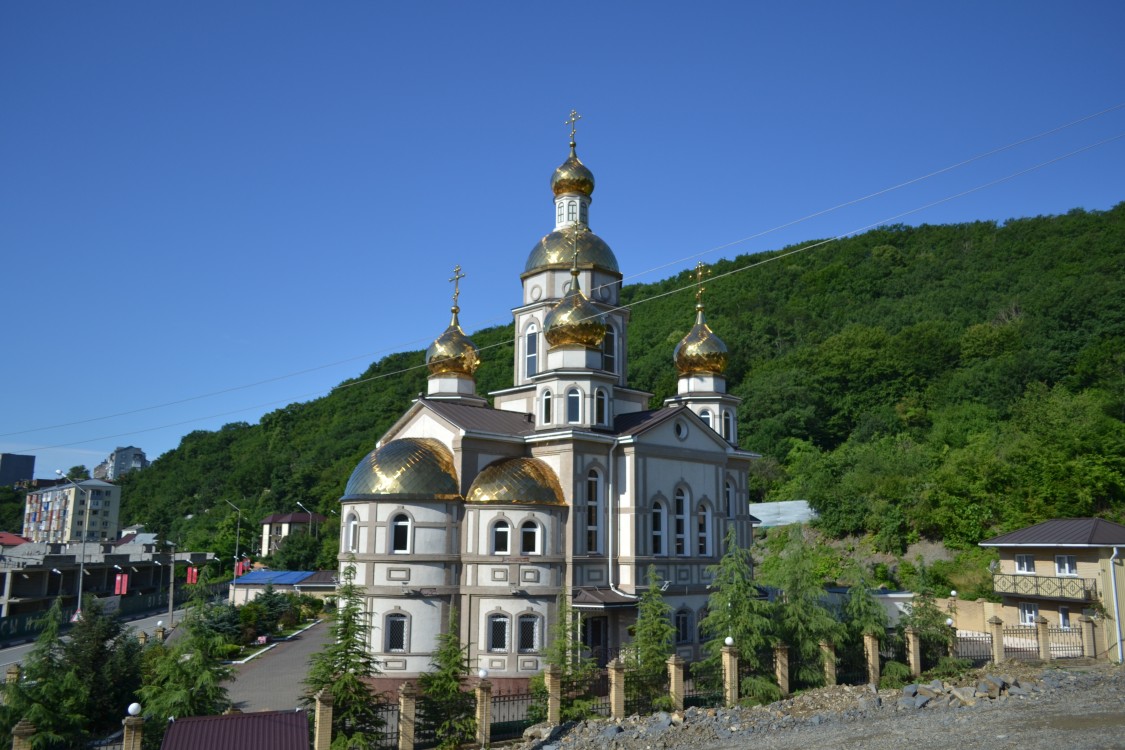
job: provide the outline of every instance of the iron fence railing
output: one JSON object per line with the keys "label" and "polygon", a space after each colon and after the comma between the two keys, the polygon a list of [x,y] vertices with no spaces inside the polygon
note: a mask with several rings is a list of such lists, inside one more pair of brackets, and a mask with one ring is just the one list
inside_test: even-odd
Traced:
{"label": "iron fence railing", "polygon": [[1078,629],[1055,627],[1048,627],[1048,634],[1049,650],[1052,659],[1077,658],[1084,656],[1081,634]]}
{"label": "iron fence railing", "polygon": [[536,699],[531,693],[514,693],[510,694],[496,694],[492,695],[491,710],[492,720],[490,728],[490,737],[493,742],[520,738],[526,728],[535,723],[532,708]]}
{"label": "iron fence railing", "polygon": [[992,637],[990,633],[958,633],[954,645],[954,657],[967,660],[975,667],[983,666],[992,660]]}
{"label": "iron fence railing", "polygon": [[1037,660],[1039,656],[1038,636],[1036,627],[1022,626],[1005,627],[1002,631],[1004,654],[1005,659],[1025,660]]}
{"label": "iron fence railing", "polygon": [[1056,599],[1069,599],[1083,601],[1091,601],[1096,599],[1096,579],[1091,579],[1072,577],[1058,577],[1017,574],[998,574],[993,575],[993,588],[996,593]]}

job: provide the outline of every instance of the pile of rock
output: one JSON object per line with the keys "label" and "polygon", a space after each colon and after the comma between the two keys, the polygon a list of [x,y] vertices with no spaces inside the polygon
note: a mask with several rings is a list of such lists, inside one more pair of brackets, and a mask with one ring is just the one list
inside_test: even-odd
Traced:
{"label": "pile of rock", "polygon": [[916,683],[905,686],[897,703],[898,709],[919,709],[929,706],[974,706],[981,700],[1001,701],[1011,698],[1026,698],[1043,690],[1039,680],[1026,680],[1022,683],[1018,677],[987,674],[974,685],[954,686],[940,680],[934,680],[929,683]]}

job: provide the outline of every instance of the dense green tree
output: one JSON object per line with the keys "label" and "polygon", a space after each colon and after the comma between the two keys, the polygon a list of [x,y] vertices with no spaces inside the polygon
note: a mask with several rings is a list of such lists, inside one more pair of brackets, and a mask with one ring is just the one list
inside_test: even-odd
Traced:
{"label": "dense green tree", "polygon": [[100,686],[97,690],[90,690],[84,714],[88,717],[87,730],[95,735],[111,732],[119,728],[127,706],[134,701],[136,692],[141,686],[140,659],[141,645],[131,632],[126,630],[115,614],[107,614],[96,598],[89,598],[84,606],[81,619],[70,629],[64,648],[65,665],[88,684]]}
{"label": "dense green tree", "polygon": [[26,495],[24,490],[8,486],[0,486],[0,530],[8,531],[17,534],[22,533]]}
{"label": "dense green tree", "polygon": [[436,740],[438,750],[454,750],[473,741],[476,733],[475,697],[466,687],[469,670],[467,647],[461,644],[458,632],[460,624],[456,608],[451,608],[446,628],[437,638],[437,647],[431,661],[432,670],[419,676],[419,723],[425,733],[432,733]]}
{"label": "dense green tree", "polygon": [[277,550],[270,556],[269,563],[271,568],[280,570],[301,571],[310,571],[316,569],[321,548],[319,539],[307,533],[291,533],[282,540]]}
{"label": "dense green tree", "polygon": [[630,698],[643,704],[662,707],[660,699],[667,694],[667,659],[674,653],[675,629],[672,623],[672,607],[664,600],[661,585],[655,566],[650,566],[647,572],[647,587],[637,604],[637,618],[629,646],[627,664],[629,671],[626,684]]}
{"label": "dense green tree", "polygon": [[[557,669],[563,685],[561,713],[563,721],[580,720],[592,715],[595,701],[592,691],[592,682],[597,670],[595,662],[587,653],[579,637],[581,630],[581,618],[571,607],[569,593],[564,589],[557,598],[556,617],[544,654],[544,663]],[[541,721],[547,718],[547,696],[543,673],[532,678],[531,689],[536,701],[529,711],[529,717]]]}
{"label": "dense green tree", "polygon": [[331,636],[321,651],[313,656],[305,681],[305,702],[312,704],[320,690],[327,690],[334,700],[332,750],[367,750],[379,747],[381,736],[378,730],[383,724],[367,679],[379,673],[376,661],[366,647],[366,614],[364,610],[362,589],[355,583],[355,565],[351,563],[344,569],[337,592],[337,606],[331,620]]}

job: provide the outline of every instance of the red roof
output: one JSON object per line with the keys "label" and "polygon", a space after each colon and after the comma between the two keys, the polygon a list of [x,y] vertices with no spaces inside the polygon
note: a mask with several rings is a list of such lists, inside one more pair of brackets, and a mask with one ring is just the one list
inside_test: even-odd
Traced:
{"label": "red roof", "polygon": [[983,541],[979,546],[992,547],[1022,546],[1087,547],[1102,547],[1125,546],[1125,526],[1107,520],[1095,518],[1077,518],[1073,519],[1053,519]]}
{"label": "red roof", "polygon": [[270,711],[181,718],[169,723],[160,750],[310,750],[310,740],[307,711],[302,709],[294,711]]}
{"label": "red roof", "polygon": [[23,544],[30,543],[31,540],[9,532],[0,532],[0,546],[7,547],[17,546]]}

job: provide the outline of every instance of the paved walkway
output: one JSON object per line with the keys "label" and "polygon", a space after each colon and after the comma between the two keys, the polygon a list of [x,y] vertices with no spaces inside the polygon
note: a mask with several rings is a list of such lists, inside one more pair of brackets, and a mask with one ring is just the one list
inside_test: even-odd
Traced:
{"label": "paved walkway", "polygon": [[267,652],[245,664],[235,666],[235,679],[227,684],[229,696],[236,707],[244,712],[275,710],[288,710],[301,707],[301,698],[304,688],[303,681],[307,674],[309,661],[313,654],[319,652],[331,633],[327,623],[322,621],[290,640],[281,642]]}

